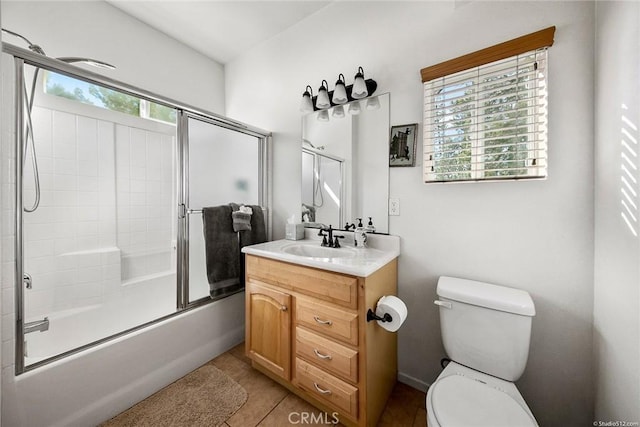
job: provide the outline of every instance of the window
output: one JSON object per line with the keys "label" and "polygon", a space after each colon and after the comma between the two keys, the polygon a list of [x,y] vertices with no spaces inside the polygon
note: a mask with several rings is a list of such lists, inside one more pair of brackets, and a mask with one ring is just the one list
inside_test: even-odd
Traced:
{"label": "window", "polygon": [[440,182],[540,178],[547,177],[547,46],[536,46],[531,50],[515,53],[507,48],[511,41],[436,66],[423,69],[425,114],[424,119],[424,182]]}
{"label": "window", "polygon": [[172,108],[101,86],[57,73],[46,71],[45,76],[44,92],[49,94],[77,101],[86,104],[143,118],[174,124],[176,123],[176,110]]}

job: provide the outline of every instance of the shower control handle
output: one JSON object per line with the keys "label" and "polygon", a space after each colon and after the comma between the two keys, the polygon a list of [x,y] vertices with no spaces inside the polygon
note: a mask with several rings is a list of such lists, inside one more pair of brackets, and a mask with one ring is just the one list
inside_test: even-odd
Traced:
{"label": "shower control handle", "polygon": [[28,289],[32,289],[32,278],[29,274],[25,273],[23,275],[23,282],[26,288]]}

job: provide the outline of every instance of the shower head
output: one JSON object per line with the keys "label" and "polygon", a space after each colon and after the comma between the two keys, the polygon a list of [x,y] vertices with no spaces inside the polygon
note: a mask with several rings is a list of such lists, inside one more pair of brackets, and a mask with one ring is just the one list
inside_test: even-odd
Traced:
{"label": "shower head", "polygon": [[34,44],[29,40],[25,37],[18,33],[2,28],[2,32],[6,33],[19,38],[23,40],[23,41],[27,43],[29,49],[34,52],[46,56],[46,54],[42,48],[38,45]]}
{"label": "shower head", "polygon": [[[70,64],[79,62],[88,64],[99,68],[108,69],[114,70],[116,67],[112,65],[105,62],[89,58],[79,57],[62,57],[57,59]],[[28,49],[36,53],[46,56],[46,54],[40,46],[33,43],[28,39],[20,34],[13,31],[2,28],[2,32],[6,33],[21,39],[28,45]]]}
{"label": "shower head", "polygon": [[89,58],[79,57],[59,57],[58,60],[71,64],[72,63],[84,63],[99,68],[112,70],[117,68],[116,67],[108,63],[102,61]]}
{"label": "shower head", "polygon": [[324,150],[325,148],[325,146],[319,146],[317,147],[314,145],[308,140],[304,138],[303,137],[302,141],[310,146],[314,149],[319,150]]}

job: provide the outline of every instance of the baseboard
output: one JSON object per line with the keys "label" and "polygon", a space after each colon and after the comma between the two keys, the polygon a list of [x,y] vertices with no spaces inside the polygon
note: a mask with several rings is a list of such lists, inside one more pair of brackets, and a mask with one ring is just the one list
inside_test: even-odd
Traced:
{"label": "baseboard", "polygon": [[429,383],[423,381],[404,373],[400,372],[398,374],[398,381],[404,384],[408,385],[421,391],[426,392],[430,385]]}

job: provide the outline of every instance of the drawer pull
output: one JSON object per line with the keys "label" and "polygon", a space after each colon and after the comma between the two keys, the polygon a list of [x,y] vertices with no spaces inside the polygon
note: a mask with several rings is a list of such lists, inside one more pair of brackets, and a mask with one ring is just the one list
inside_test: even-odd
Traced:
{"label": "drawer pull", "polygon": [[323,320],[318,317],[319,316],[314,316],[314,319],[317,323],[330,326],[332,325],[332,321],[330,320]]}
{"label": "drawer pull", "polygon": [[321,359],[333,360],[331,355],[326,355],[321,353],[316,349],[314,349],[314,352],[317,357]]}
{"label": "drawer pull", "polygon": [[316,382],[313,382],[314,386],[317,391],[323,394],[328,394],[328,395],[332,394],[331,390],[326,389],[328,390],[322,389],[321,386],[320,388]]}

